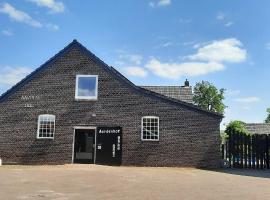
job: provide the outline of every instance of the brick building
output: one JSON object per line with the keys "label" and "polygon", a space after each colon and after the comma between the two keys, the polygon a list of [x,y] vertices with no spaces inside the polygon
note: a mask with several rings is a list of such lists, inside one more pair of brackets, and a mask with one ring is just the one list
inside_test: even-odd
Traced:
{"label": "brick building", "polygon": [[132,83],[112,67],[107,65],[75,40],[60,52],[0,97],[0,154],[3,164],[54,164],[77,163],[91,163],[115,165],[158,166],[205,167],[218,167],[220,163],[219,138],[219,128],[222,116],[216,113],[206,111],[192,104],[191,89],[186,80],[185,87],[173,87],[137,86]]}

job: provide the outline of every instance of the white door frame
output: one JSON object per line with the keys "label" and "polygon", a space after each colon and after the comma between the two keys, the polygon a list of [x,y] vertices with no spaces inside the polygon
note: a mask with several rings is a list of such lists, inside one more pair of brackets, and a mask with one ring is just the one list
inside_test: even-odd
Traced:
{"label": "white door frame", "polygon": [[75,136],[76,130],[82,129],[91,130],[95,130],[95,137],[94,135],[95,141],[94,156],[94,165],[96,162],[96,139],[97,131],[97,127],[91,126],[75,126],[74,128],[73,137],[72,152],[72,165],[74,162],[74,152],[75,148],[74,150],[75,146]]}

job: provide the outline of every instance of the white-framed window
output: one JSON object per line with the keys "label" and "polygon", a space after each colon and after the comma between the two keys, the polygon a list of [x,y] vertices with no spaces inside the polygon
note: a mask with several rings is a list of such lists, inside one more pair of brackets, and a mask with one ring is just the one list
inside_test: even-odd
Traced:
{"label": "white-framed window", "polygon": [[76,84],[75,95],[75,99],[80,100],[97,100],[98,92],[98,75],[76,75]]}
{"label": "white-framed window", "polygon": [[159,141],[159,117],[153,116],[144,116],[143,118],[142,116],[141,133],[141,138],[142,140],[151,141]]}
{"label": "white-framed window", "polygon": [[37,138],[40,139],[54,139],[55,129],[55,115],[45,114],[41,114],[43,115],[39,115],[38,119],[38,123]]}

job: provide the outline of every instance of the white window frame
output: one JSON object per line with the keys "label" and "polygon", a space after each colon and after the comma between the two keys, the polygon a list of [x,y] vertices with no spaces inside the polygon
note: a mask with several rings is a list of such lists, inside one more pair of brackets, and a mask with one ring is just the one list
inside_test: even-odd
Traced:
{"label": "white window frame", "polygon": [[[55,134],[55,130],[56,122],[55,124],[56,118],[56,116],[52,114],[40,114],[38,117],[38,124],[37,135],[37,139],[54,139]],[[53,116],[54,118],[54,126],[53,133],[53,137],[41,137],[39,136],[40,124],[40,120],[42,116]]]}
{"label": "white window frame", "polygon": [[[78,100],[97,100],[98,96],[98,75],[76,75],[76,79],[75,94],[75,99]],[[82,77],[95,77],[96,79],[96,85],[95,89],[96,91],[96,95],[94,96],[78,96],[78,88],[79,78],[81,78]]]}
{"label": "white window frame", "polygon": [[[141,119],[141,140],[144,141],[159,141],[159,132],[160,134],[159,127],[159,117],[155,116],[143,116]],[[156,139],[144,139],[143,136],[143,119],[148,119],[146,118],[150,119],[148,118],[152,119],[153,118],[158,120],[158,127],[157,125],[158,129],[158,138]]]}

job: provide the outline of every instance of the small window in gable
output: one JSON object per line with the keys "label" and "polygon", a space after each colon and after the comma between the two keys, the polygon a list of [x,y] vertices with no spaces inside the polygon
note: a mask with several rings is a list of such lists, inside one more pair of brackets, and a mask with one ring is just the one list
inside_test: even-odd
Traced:
{"label": "small window in gable", "polygon": [[44,115],[39,115],[38,120],[38,125],[37,138],[40,139],[52,139],[54,138],[55,128],[55,115],[43,114]]}
{"label": "small window in gable", "polygon": [[75,99],[80,100],[80,99],[85,100],[97,100],[98,92],[98,76],[96,75],[77,75],[76,78],[76,84]]}
{"label": "small window in gable", "polygon": [[143,117],[142,118],[142,123],[141,138],[142,140],[151,141],[159,141],[159,118],[154,116],[145,116]]}

